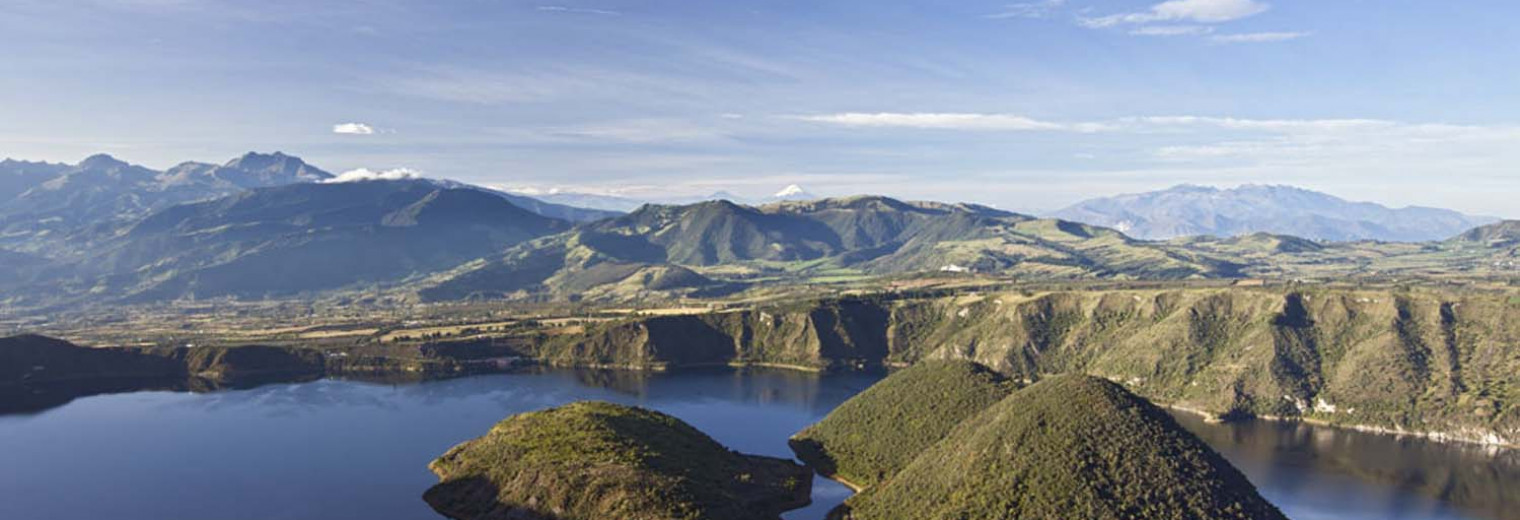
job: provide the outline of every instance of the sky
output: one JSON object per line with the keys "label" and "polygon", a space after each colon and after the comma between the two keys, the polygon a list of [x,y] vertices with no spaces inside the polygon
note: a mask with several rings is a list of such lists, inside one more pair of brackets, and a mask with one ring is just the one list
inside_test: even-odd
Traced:
{"label": "sky", "polygon": [[1478,214],[1520,218],[1520,28],[1520,3],[1507,1],[1317,0],[752,1],[490,0],[0,0],[0,157],[72,163],[98,151],[158,169],[191,160],[218,163],[251,150],[289,152],[330,171],[404,171],[509,189],[564,190],[649,198],[726,191],[756,197],[795,183],[818,195],[873,193],[906,198],[975,202],[1028,212],[1056,209],[1087,198],[1177,185],[1293,184],[1355,200],[1452,208]]}

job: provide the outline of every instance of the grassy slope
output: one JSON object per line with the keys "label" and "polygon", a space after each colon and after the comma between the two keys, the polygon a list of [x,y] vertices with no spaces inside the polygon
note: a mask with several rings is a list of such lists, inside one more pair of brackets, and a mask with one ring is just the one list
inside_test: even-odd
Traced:
{"label": "grassy slope", "polygon": [[1018,392],[957,427],[949,436],[922,454],[895,477],[848,500],[844,516],[854,519],[1043,519],[1047,518],[1258,519],[1284,518],[1236,469],[1159,409],[1114,384],[1085,376],[1064,376],[1046,380]]}
{"label": "grassy slope", "polygon": [[429,466],[443,481],[423,496],[436,509],[453,518],[490,519],[518,518],[666,520],[671,519],[775,519],[781,511],[806,503],[810,486],[810,472],[788,461],[733,453],[701,432],[674,418],[657,412],[601,402],[579,402],[552,409],[515,415],[495,425],[487,435],[452,448]]}
{"label": "grassy slope", "polygon": [[1004,398],[1015,389],[1011,381],[982,366],[962,361],[939,361],[922,363],[899,371],[842,404],[821,421],[794,436],[791,443],[799,458],[822,473],[858,486],[876,485],[908,465],[916,455],[940,440],[958,424]]}

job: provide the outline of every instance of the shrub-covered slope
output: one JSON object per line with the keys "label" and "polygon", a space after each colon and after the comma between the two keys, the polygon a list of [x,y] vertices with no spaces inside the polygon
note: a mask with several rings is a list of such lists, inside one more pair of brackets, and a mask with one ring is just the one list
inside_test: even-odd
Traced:
{"label": "shrub-covered slope", "polygon": [[462,520],[537,519],[574,520],[622,519],[627,520],[775,520],[781,512],[807,504],[811,487],[811,472],[789,461],[735,453],[678,419],[653,411],[601,402],[577,402],[557,408],[515,415],[495,425],[487,435],[455,447],[429,465],[442,482],[425,493],[424,499],[443,515]]}
{"label": "shrub-covered slope", "polygon": [[132,349],[93,349],[78,346],[66,341],[37,335],[19,335],[0,338],[0,386],[9,385],[61,383],[106,379],[151,379],[184,376],[184,364],[165,357],[146,355]]}
{"label": "shrub-covered slope", "polygon": [[958,424],[1001,400],[1016,388],[1012,382],[984,367],[967,361],[928,361],[898,371],[842,404],[821,421],[797,434],[789,441],[799,458],[825,475],[859,487],[874,486],[907,466],[915,456],[943,438]]}
{"label": "shrub-covered slope", "polygon": [[909,364],[930,359],[968,359],[1019,379],[1037,379],[1048,373],[1082,372],[1120,381],[1145,397],[1213,413],[1302,417],[1340,424],[1430,433],[1494,444],[1520,444],[1520,307],[1508,294],[1471,292],[1315,289],[1311,290],[1197,289],[1193,290],[1077,291],[1034,294],[1006,293],[886,300],[852,299],[699,315],[654,317],[594,325],[579,333],[547,337],[527,349],[527,354],[561,365],[600,365],[645,368],[722,363],[771,363],[823,369],[874,363]]}
{"label": "shrub-covered slope", "polygon": [[1071,518],[1092,519],[1279,519],[1286,518],[1261,496],[1239,471],[1159,409],[1113,383],[1085,376],[1059,376],[1042,381],[1016,393],[957,427],[949,436],[918,456],[898,474],[850,499],[834,516],[856,520],[924,520],[954,518],[970,520]]}
{"label": "shrub-covered slope", "polygon": [[1301,417],[1342,424],[1437,433],[1466,440],[1503,444],[1520,444],[1520,346],[1520,308],[1507,295],[1429,291],[1375,291],[1319,290],[1286,292],[1243,290],[1058,292],[1030,297],[1004,294],[975,299],[914,301],[895,306],[892,322],[898,324],[890,341],[891,359],[904,362],[930,358],[970,358],[1005,373],[1033,377],[1047,373],[1082,372],[1120,381],[1147,397],[1213,413]]}

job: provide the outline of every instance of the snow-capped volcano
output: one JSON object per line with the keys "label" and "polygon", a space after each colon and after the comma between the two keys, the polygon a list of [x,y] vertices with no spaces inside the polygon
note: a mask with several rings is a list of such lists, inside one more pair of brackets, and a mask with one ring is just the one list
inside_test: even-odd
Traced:
{"label": "snow-capped volcano", "polygon": [[787,186],[773,195],[771,199],[778,200],[809,200],[817,198],[812,194],[808,192],[798,184],[792,184]]}

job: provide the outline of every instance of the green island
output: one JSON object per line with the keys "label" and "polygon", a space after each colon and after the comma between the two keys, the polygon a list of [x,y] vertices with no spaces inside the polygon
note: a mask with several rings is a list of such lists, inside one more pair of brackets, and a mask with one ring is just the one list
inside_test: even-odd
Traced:
{"label": "green island", "polygon": [[686,423],[664,414],[635,407],[590,401],[512,416],[494,426],[486,435],[455,447],[428,465],[442,482],[425,493],[424,500],[440,513],[458,520],[552,519],[563,520],[625,519],[630,520],[776,520],[781,512],[808,504],[813,472],[791,461],[734,453]]}
{"label": "green island", "polygon": [[789,442],[799,459],[818,470],[820,474],[858,489],[877,484],[906,467],[919,454],[945,437],[956,425],[1001,400],[1015,390],[1015,385],[1004,377],[976,363],[965,361],[927,361],[898,371],[837,407],[822,421],[796,434]]}
{"label": "green island", "polygon": [[949,435],[923,452],[897,474],[847,500],[830,518],[849,520],[975,518],[1035,519],[1052,518],[1284,519],[1283,515],[1260,495],[1246,478],[1212,449],[1177,424],[1166,412],[1112,383],[1085,375],[1057,376],[1031,385],[954,427]]}

